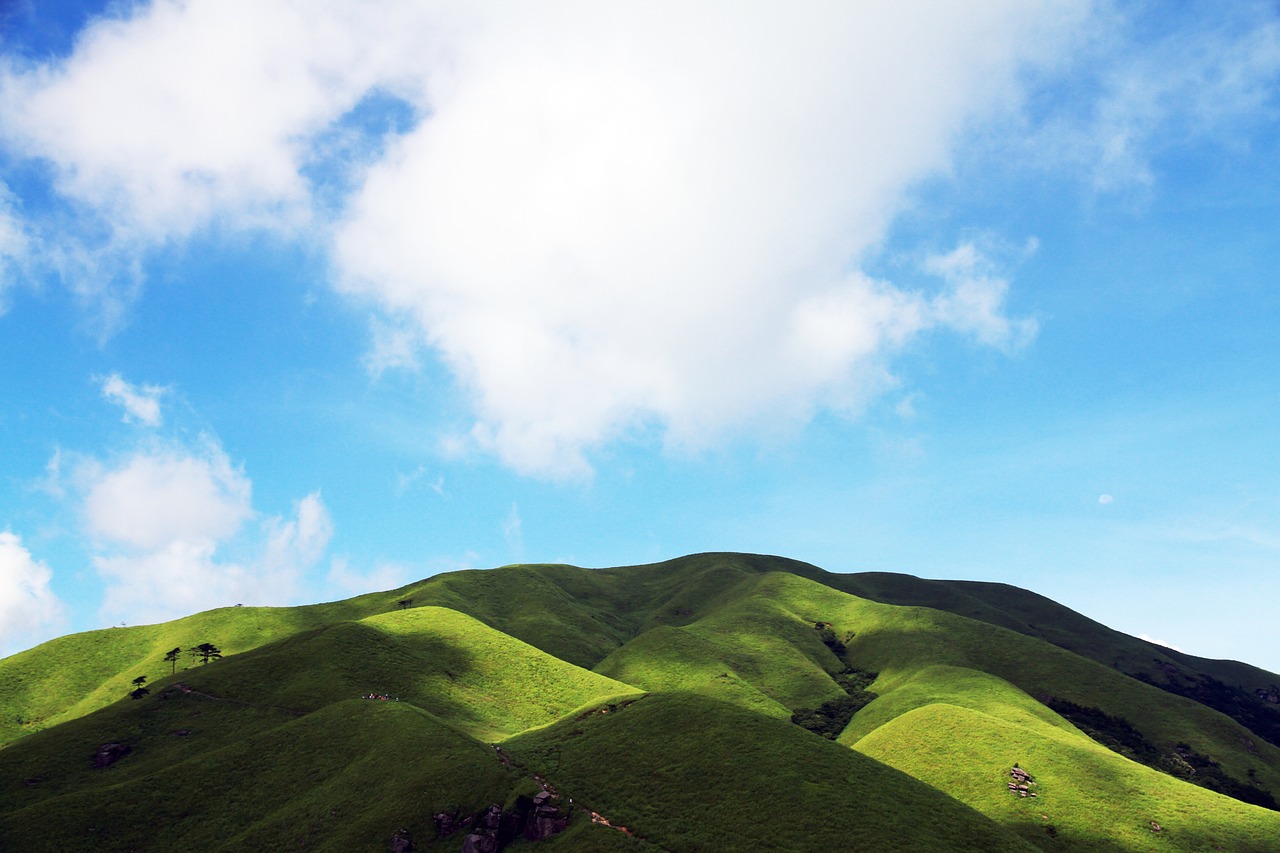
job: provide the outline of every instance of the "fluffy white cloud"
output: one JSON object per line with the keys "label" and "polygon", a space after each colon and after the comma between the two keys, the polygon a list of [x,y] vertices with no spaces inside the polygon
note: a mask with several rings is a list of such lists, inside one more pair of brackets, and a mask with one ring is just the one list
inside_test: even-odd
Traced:
{"label": "fluffy white cloud", "polygon": [[178,445],[159,445],[138,450],[111,468],[92,461],[82,465],[77,477],[83,490],[83,512],[87,530],[98,543],[93,565],[107,585],[102,612],[113,620],[154,621],[231,603],[295,604],[303,575],[321,561],[332,534],[332,520],[318,492],[297,501],[291,517],[259,517],[252,507],[250,481],[210,438],[201,447],[194,449]]}
{"label": "fluffy white cloud", "polygon": [[[53,164],[57,188],[110,234],[107,251],[62,250],[69,278],[136,282],[129,254],[218,223],[290,230],[312,219],[320,173],[344,170],[360,189],[340,215],[335,255],[344,288],[368,295],[389,319],[369,361],[372,370],[411,363],[414,338],[433,346],[472,394],[478,418],[473,438],[521,470],[557,474],[585,471],[584,450],[636,427],[658,423],[675,443],[701,444],[726,426],[805,415],[820,406],[850,406],[885,381],[884,355],[914,334],[952,318],[921,310],[918,298],[856,272],[857,261],[882,235],[912,181],[947,166],[951,141],[970,121],[1016,99],[1018,67],[1052,54],[1081,16],[1073,4],[1030,6],[1010,0],[965,7],[943,2],[905,14],[890,4],[686,4],[327,2],[192,0],[141,4],[87,27],[69,58],[45,65],[11,64],[0,78],[0,132],[11,148]],[[348,144],[352,108],[379,92],[403,100],[421,121],[397,138]]]}
{"label": "fluffy white cloud", "polygon": [[584,450],[631,429],[657,423],[674,443],[696,445],[737,424],[801,420],[819,406],[853,407],[888,381],[884,357],[928,327],[950,326],[1005,346],[1030,330],[1000,314],[1004,281],[967,270],[942,304],[855,271],[902,205],[909,184],[948,165],[949,144],[972,121],[1011,104],[1021,64],[1052,56],[1074,20],[1062,9],[990,2],[969,7],[945,3],[904,15],[887,5],[687,6],[544,5],[517,7],[485,21],[454,46],[446,86],[433,87],[432,114],[371,168],[339,232],[337,256],[347,288],[416,323],[473,395],[479,418],[472,437],[522,471],[556,474],[586,470]]}
{"label": "fluffy white cloud", "polygon": [[[1007,316],[1007,278],[966,246],[931,263],[948,287],[936,297],[867,275],[863,267],[919,181],[948,170],[955,147],[983,124],[1029,141],[1030,156],[1115,172],[1141,171],[1142,153],[1175,113],[1188,125],[1221,126],[1262,101],[1280,63],[1278,26],[1226,27],[1202,37],[1189,25],[1149,50],[1129,50],[1127,23],[1080,3],[987,2],[736,4],[548,2],[544,3],[294,0],[157,0],[88,26],[69,57],[44,64],[10,62],[0,73],[0,137],[11,150],[50,163],[57,191],[108,237],[48,241],[61,274],[115,312],[139,285],[139,253],[214,225],[267,228],[329,242],[340,287],[375,308],[370,372],[415,365],[420,345],[435,351],[471,396],[476,418],[470,439],[521,471],[557,476],[585,473],[590,450],[613,438],[657,426],[673,445],[699,446],[734,428],[801,423],[819,408],[854,410],[891,383],[894,351],[931,329],[951,329],[994,347],[1012,349],[1034,334],[1034,322]],[[1082,61],[1096,67],[1094,95],[1072,91],[1069,106],[1021,110],[1027,91],[1061,93],[1061,71],[1079,72]],[[403,121],[370,121],[360,105],[398,101]]]}
{"label": "fluffy white cloud", "polygon": [[134,453],[115,468],[104,469],[97,465],[88,465],[81,475],[86,482],[84,510],[89,532],[108,543],[146,550],[159,549],[175,541],[213,543],[231,537],[252,515],[250,482],[213,441],[207,439],[203,448],[195,452],[180,446],[159,446]]}
{"label": "fluffy white cloud", "polygon": [[118,234],[151,242],[188,234],[220,216],[244,223],[301,225],[309,216],[309,185],[301,173],[312,153],[309,142],[376,87],[411,89],[422,74],[414,58],[430,48],[432,39],[420,40],[433,12],[413,2],[291,2],[287,0],[161,0],[123,6],[123,17],[102,17],[83,30],[67,60],[45,65],[11,64],[0,80],[1,135],[16,149],[49,161],[57,171],[58,188],[68,197],[93,207]]}
{"label": "fluffy white cloud", "polygon": [[106,399],[123,407],[126,421],[135,420],[152,427],[160,426],[162,420],[160,397],[167,390],[160,386],[152,385],[136,386],[126,381],[118,374],[113,374],[102,381],[102,393]]}
{"label": "fluffy white cloud", "polygon": [[2,531],[0,535],[0,657],[38,641],[47,639],[57,625],[61,623],[63,608],[60,601],[50,588],[52,572],[47,565],[34,559],[30,552],[24,547],[19,536],[9,531]]}

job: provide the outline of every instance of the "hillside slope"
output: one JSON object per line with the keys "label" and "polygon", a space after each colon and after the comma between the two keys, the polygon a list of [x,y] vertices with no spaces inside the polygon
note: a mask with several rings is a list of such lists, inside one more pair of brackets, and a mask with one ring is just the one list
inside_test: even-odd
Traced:
{"label": "hillside slope", "polygon": [[[420,849],[459,850],[468,832],[490,832],[516,850],[535,823],[546,850],[999,850],[1268,850],[1280,836],[1280,811],[1259,807],[1280,791],[1280,749],[1236,718],[1100,658],[1120,648],[1134,662],[1149,648],[1020,589],[882,575],[834,575],[796,561],[751,555],[703,554],[648,566],[593,570],[562,566],[515,566],[438,576],[395,590],[307,608],[227,608],[168,623],[65,637],[0,662],[0,701],[8,744],[0,748],[0,850],[387,849],[394,834]],[[1163,678],[1204,688],[1219,676],[1265,680],[1272,675],[1238,665],[1181,663]],[[163,661],[165,651],[214,641],[228,656],[207,664]],[[125,699],[138,674],[148,674],[150,694]],[[876,597],[933,601],[937,606],[891,604]]]}

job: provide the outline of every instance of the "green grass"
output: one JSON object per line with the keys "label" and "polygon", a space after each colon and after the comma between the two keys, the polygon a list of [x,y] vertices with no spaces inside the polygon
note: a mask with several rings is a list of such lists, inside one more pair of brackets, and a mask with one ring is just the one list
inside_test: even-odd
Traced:
{"label": "green grass", "polygon": [[[1175,659],[1026,591],[1002,585],[935,581],[885,574],[839,576],[795,561],[749,555],[703,554],[652,565],[595,570],[549,565],[451,573],[390,591],[304,608],[226,608],[159,625],[112,629],[67,637],[0,661],[0,849],[385,849],[394,828],[409,828],[419,849],[458,849],[462,838],[434,840],[431,809],[468,813],[532,790],[531,771],[645,837],[634,839],[576,816],[568,831],[538,847],[563,851],[893,849],[1260,850],[1280,834],[1279,813],[1248,806],[1140,766],[1098,745],[1037,699],[1050,695],[1126,719],[1161,750],[1185,741],[1234,778],[1280,794],[1280,751],[1219,712],[1125,675],[1153,671],[1161,678],[1219,678],[1243,686],[1280,678],[1242,664],[1176,658],[1179,676],[1159,667]],[[846,695],[834,677],[847,666],[877,672],[873,699],[833,743],[790,723],[791,712]],[[215,642],[229,657],[169,674],[166,650]],[[1041,796],[1022,801],[1004,787],[1015,760],[1038,776]],[[127,742],[134,752],[105,771],[88,767],[99,743]],[[138,702],[123,698],[143,673],[154,692]],[[491,744],[501,743],[527,767],[503,768]],[[399,696],[399,703],[355,699],[369,691]]]}
{"label": "green grass", "polygon": [[[332,850],[384,849],[396,828],[407,828],[420,849],[433,849],[436,832],[430,816],[438,811],[472,813],[492,802],[503,802],[522,779],[495,759],[492,748],[478,743],[409,704],[347,700],[300,718],[284,719],[239,706],[179,694],[170,700],[106,709],[107,719],[86,718],[30,738],[22,767],[11,767],[8,752],[0,754],[6,806],[0,813],[0,849],[30,851],[113,850]],[[132,745],[135,751],[107,769],[91,769],[89,760],[100,734],[91,734],[97,721]],[[13,785],[11,771],[23,775],[38,768],[51,777],[33,789]],[[461,840],[456,838],[438,849],[456,849]],[[193,733],[181,738],[171,732],[188,727]]]}
{"label": "green grass", "polygon": [[[1194,850],[1273,851],[1280,836],[1280,813],[1244,804],[1180,781],[1123,758],[1081,736],[1045,724],[1021,725],[970,708],[935,702],[900,715],[856,742],[856,749],[933,786],[1016,831],[1044,849],[1090,851],[1155,849]],[[1038,797],[1022,799],[1008,791],[1009,771],[1016,763],[1035,777]],[[1151,830],[1152,820],[1163,828],[1158,834]]]}
{"label": "green grass", "polygon": [[[104,629],[61,637],[19,654],[0,659],[0,746],[32,732],[81,716],[116,701],[132,689],[131,680],[143,674],[153,681],[171,673],[171,665],[163,660],[166,653],[177,646],[186,649],[204,642],[212,642],[229,656],[293,635],[345,619],[358,618],[395,607],[393,601],[382,601],[386,593],[336,603],[293,608],[230,607],[212,610],[162,624]],[[176,664],[178,673],[197,665],[185,653]]]}
{"label": "green grass", "polygon": [[340,622],[181,674],[182,683],[221,698],[305,712],[370,693],[390,695],[420,707],[479,740],[494,742],[531,727],[545,725],[583,705],[638,692],[633,688],[563,661],[489,627],[467,615],[439,607],[422,607],[382,614],[356,622]]}
{"label": "green grass", "polygon": [[[1168,750],[1181,741],[1219,761],[1230,775],[1241,780],[1251,778],[1264,788],[1280,792],[1280,749],[1251,737],[1246,729],[1225,716],[1191,700],[1169,694],[1098,663],[1045,642],[994,625],[927,608],[886,605],[846,595],[791,575],[775,574],[759,579],[759,593],[801,615],[827,612],[838,634],[854,634],[847,644],[849,659],[859,666],[882,673],[872,689],[883,697],[914,678],[922,668],[941,665],[988,673],[1014,685],[1028,697],[1057,696],[1129,720],[1152,742]],[[879,714],[876,700],[854,718],[854,726],[866,714]]]}
{"label": "green grass", "polygon": [[660,626],[643,634],[599,663],[595,670],[647,690],[679,690],[723,698],[768,715],[787,719],[795,708],[815,706],[845,694],[831,677],[843,665],[821,641],[812,621],[806,621],[765,596],[750,594],[759,577],[742,581],[736,597],[711,610],[706,616],[682,627]]}
{"label": "green grass", "polygon": [[1035,849],[1006,830],[909,776],[787,723],[753,713],[733,704],[693,694],[653,694],[614,713],[564,721],[546,729],[514,738],[505,746],[524,766],[553,778],[564,794],[667,849],[683,851],[810,851],[814,850],[937,851],[1022,851]]}

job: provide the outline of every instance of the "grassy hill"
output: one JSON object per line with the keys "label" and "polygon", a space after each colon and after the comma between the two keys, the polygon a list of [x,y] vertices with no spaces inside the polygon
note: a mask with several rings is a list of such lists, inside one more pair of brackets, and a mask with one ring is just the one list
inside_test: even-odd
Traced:
{"label": "grassy hill", "polygon": [[[1001,585],[932,581],[887,574],[835,575],[801,562],[753,555],[703,554],[648,566],[596,570],[542,564],[453,573],[345,601],[297,608],[224,608],[161,624],[66,636],[0,662],[0,850],[387,850],[395,837],[419,850],[460,850],[468,833],[491,832],[507,848],[559,850],[1275,850],[1280,812],[1257,805],[1280,793],[1280,750],[1270,737],[1266,688],[1280,678],[1247,665],[1182,657],[1106,628],[1032,593]],[[164,662],[167,650],[218,644],[223,660]],[[1026,797],[1009,788],[1015,764],[1031,775]],[[149,695],[126,699],[138,675],[148,675]]]}

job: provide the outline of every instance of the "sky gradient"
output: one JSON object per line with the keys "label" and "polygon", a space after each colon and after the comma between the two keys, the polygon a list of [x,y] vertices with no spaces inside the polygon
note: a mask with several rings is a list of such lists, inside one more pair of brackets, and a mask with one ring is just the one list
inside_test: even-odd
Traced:
{"label": "sky gradient", "polygon": [[877,570],[1012,583],[1042,593],[1113,627],[1197,654],[1280,667],[1280,133],[1280,16],[1273,3],[599,3],[253,2],[53,3],[0,2],[0,655],[70,631],[158,621],[229,603],[295,605],[391,587],[441,571],[528,561],[621,566],[714,549],[782,554],[837,571]]}

